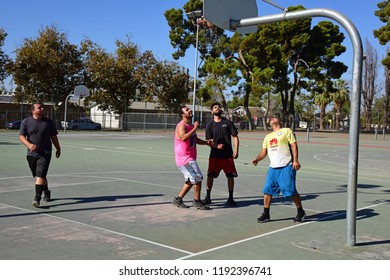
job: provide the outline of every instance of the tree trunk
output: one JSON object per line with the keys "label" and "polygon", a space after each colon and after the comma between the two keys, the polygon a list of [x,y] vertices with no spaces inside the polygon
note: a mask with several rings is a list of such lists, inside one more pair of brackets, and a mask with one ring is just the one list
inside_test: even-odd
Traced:
{"label": "tree trunk", "polygon": [[325,106],[320,106],[320,125],[319,129],[322,130],[324,130],[325,116],[326,115]]}

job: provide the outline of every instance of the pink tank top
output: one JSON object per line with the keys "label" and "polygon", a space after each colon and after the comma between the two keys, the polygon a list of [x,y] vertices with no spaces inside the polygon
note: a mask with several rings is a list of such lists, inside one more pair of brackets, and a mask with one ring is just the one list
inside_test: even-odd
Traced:
{"label": "pink tank top", "polygon": [[[185,141],[180,140],[176,138],[176,134],[174,137],[174,148],[176,165],[179,166],[183,166],[189,162],[193,160],[196,160],[197,153],[196,146],[196,133],[193,133],[190,138]],[[186,133],[193,129],[193,124],[185,124],[184,122]],[[184,121],[180,121],[178,125],[182,123]]]}

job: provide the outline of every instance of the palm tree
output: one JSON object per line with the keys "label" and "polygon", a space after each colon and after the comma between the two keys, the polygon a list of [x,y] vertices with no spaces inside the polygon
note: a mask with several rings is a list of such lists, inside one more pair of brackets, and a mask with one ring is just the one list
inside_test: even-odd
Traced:
{"label": "palm tree", "polygon": [[337,79],[339,80],[334,81],[333,85],[335,90],[334,92],[330,93],[330,99],[333,101],[335,114],[336,114],[335,119],[336,126],[335,127],[338,132],[340,129],[340,124],[341,112],[342,108],[346,102],[349,102],[349,88],[345,80],[341,79]]}
{"label": "palm tree", "polygon": [[324,131],[324,127],[326,112],[326,107],[331,101],[329,93],[326,89],[325,82],[319,81],[317,81],[317,86],[312,88],[314,95],[314,102],[318,107],[319,105],[320,113],[320,125],[319,129]]}

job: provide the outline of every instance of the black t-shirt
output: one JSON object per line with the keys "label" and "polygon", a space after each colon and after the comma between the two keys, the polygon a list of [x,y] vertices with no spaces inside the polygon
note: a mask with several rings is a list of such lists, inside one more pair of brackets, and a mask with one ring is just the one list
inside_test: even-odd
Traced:
{"label": "black t-shirt", "polygon": [[52,120],[48,118],[44,117],[38,120],[32,117],[28,117],[22,121],[20,129],[20,135],[24,135],[31,143],[35,144],[39,147],[36,152],[32,152],[28,150],[28,154],[33,154],[37,153],[41,155],[46,155],[51,154],[52,148],[52,144],[51,137],[56,135],[59,133],[56,129]]}
{"label": "black t-shirt", "polygon": [[213,120],[209,122],[206,126],[206,139],[213,139],[215,145],[224,144],[223,149],[211,148],[210,154],[210,158],[229,158],[233,156],[233,152],[231,140],[231,136],[236,136],[238,133],[236,128],[232,122],[226,118],[222,118],[220,122],[216,122]]}

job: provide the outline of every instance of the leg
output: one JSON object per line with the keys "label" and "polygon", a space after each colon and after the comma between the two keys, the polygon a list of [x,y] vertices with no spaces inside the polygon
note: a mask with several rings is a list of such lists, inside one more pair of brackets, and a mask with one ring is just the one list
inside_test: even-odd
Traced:
{"label": "leg", "polygon": [[234,184],[234,178],[232,177],[227,177],[228,188],[229,194],[229,199],[230,197],[233,198]]}
{"label": "leg", "polygon": [[185,183],[182,188],[180,192],[179,193],[178,197],[182,198],[186,197],[185,196],[189,191],[192,187],[192,184],[189,182],[185,182]]}
{"label": "leg", "polygon": [[264,206],[264,211],[260,217],[257,220],[258,223],[262,223],[270,221],[270,205],[272,200],[272,196],[268,194],[264,194],[263,202]]}
{"label": "leg", "polygon": [[208,176],[207,179],[206,195],[203,201],[201,201],[205,204],[211,204],[211,192],[214,180],[214,177],[210,176]]}
{"label": "leg", "polygon": [[209,176],[207,178],[207,186],[206,190],[207,192],[207,196],[211,197],[210,196],[211,192],[213,186],[214,178],[215,177]]}
{"label": "leg", "polygon": [[201,182],[199,182],[195,184],[194,187],[194,200],[198,201],[200,200],[201,188]]}
{"label": "leg", "polygon": [[272,196],[268,194],[264,194],[264,199],[263,197],[264,203],[263,201],[264,205],[264,209],[265,208],[269,209],[270,207],[271,202],[272,200]]}
{"label": "leg", "polygon": [[234,187],[234,178],[232,177],[227,177],[228,188],[229,196],[227,202],[226,202],[228,206],[235,207],[237,206],[236,202],[235,202],[233,197]]}
{"label": "leg", "polygon": [[201,200],[200,198],[201,192],[201,182],[199,182],[194,185],[194,206],[199,210],[210,210],[210,207],[205,205]]}
{"label": "leg", "polygon": [[296,194],[292,196],[292,200],[293,200],[297,208],[297,214],[295,218],[293,218],[293,221],[296,222],[303,222],[306,216],[305,211],[303,209],[300,195],[297,192]]}
{"label": "leg", "polygon": [[292,199],[298,209],[300,209],[301,208],[302,210],[302,205],[301,198],[299,194],[297,192],[293,197],[292,195]]}
{"label": "leg", "polygon": [[36,185],[47,185],[47,180],[46,178],[38,177],[37,175],[35,182]]}
{"label": "leg", "polygon": [[204,200],[203,201],[204,204],[211,204],[211,193],[213,185],[214,179],[218,177],[220,172],[222,169],[221,164],[221,160],[216,158],[209,158],[208,170],[207,175],[207,181],[206,196]]}

